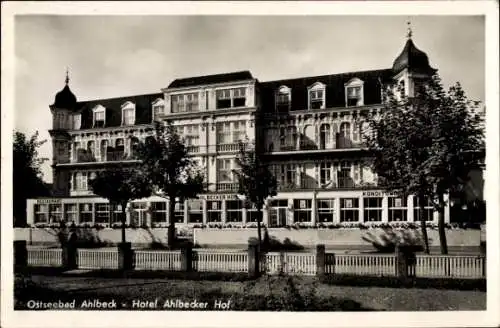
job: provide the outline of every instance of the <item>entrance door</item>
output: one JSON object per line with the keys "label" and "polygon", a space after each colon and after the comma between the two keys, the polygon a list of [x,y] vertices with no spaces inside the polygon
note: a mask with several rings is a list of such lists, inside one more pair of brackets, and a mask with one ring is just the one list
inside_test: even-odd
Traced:
{"label": "entrance door", "polygon": [[286,226],[287,222],[287,218],[288,200],[273,200],[270,205],[269,214],[269,221],[270,227],[281,227]]}
{"label": "entrance door", "polygon": [[134,225],[138,227],[142,226],[146,224],[146,210],[147,204],[145,203],[132,203],[132,210],[130,220],[132,225]]}

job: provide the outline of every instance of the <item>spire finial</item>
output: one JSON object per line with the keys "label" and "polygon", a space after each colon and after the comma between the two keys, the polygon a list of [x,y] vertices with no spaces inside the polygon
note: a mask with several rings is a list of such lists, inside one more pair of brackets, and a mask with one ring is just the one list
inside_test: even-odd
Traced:
{"label": "spire finial", "polygon": [[67,66],[66,70],[66,74],[65,83],[67,86],[69,82],[69,70]]}
{"label": "spire finial", "polygon": [[411,23],[409,19],[407,22],[407,38],[410,39],[412,38],[412,34]]}

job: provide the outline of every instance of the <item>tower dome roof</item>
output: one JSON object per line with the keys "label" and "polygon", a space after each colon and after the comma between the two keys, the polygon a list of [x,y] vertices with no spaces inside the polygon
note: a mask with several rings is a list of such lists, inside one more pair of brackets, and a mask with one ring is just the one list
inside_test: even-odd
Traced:
{"label": "tower dome roof", "polygon": [[432,74],[435,70],[429,64],[429,60],[427,54],[417,48],[414,44],[411,38],[409,38],[406,43],[404,49],[396,59],[393,64],[392,69],[395,75],[400,72],[406,68],[414,72],[428,73]]}
{"label": "tower dome roof", "polygon": [[69,87],[69,75],[68,70],[66,73],[65,86],[63,89],[56,94],[54,103],[52,106],[56,108],[67,109],[74,109],[76,106],[77,101],[76,97],[72,92]]}

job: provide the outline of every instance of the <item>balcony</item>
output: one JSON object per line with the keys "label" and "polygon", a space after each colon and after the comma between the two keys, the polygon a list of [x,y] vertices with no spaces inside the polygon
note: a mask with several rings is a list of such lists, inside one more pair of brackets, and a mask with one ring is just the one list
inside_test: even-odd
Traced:
{"label": "balcony", "polygon": [[200,146],[197,146],[191,145],[186,147],[188,153],[199,153],[200,151]]}
{"label": "balcony", "polygon": [[128,154],[122,151],[109,151],[97,158],[92,152],[84,151],[79,150],[77,156],[72,159],[71,163],[93,163],[91,162],[98,163],[106,162],[121,161],[129,161],[138,159],[136,155],[132,153],[133,154]]}
{"label": "balcony", "polygon": [[216,148],[217,152],[235,152],[239,151],[239,144],[235,143],[230,143],[232,144],[218,144]]}
{"label": "balcony", "polygon": [[317,189],[318,190],[345,190],[352,189],[369,188],[373,188],[377,187],[377,183],[367,183],[365,182],[357,183],[351,178],[341,178],[336,181],[332,181],[331,183],[327,184],[321,185],[316,181],[303,181],[300,183],[289,183],[283,184],[278,181],[278,191],[293,191]]}
{"label": "balcony", "polygon": [[219,191],[226,191],[237,192],[238,190],[238,183],[217,183],[216,186],[216,190]]}

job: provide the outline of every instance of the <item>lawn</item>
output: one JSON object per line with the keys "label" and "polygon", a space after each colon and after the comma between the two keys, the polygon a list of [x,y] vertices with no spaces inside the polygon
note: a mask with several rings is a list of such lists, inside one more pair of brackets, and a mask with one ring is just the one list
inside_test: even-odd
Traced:
{"label": "lawn", "polygon": [[[26,305],[29,300],[39,300],[47,302],[68,301],[76,300],[77,306],[85,299],[98,299],[102,301],[116,300],[119,308],[141,310],[139,307],[132,308],[134,301],[157,303],[156,310],[169,310],[163,307],[167,300],[180,300],[184,302],[191,302],[195,300],[207,304],[205,310],[213,310],[216,302],[228,302],[230,310],[315,311],[366,311],[370,310],[383,311],[486,310],[486,292],[475,290],[455,290],[437,289],[342,286],[316,282],[314,278],[267,276],[254,281],[221,281],[145,278],[111,278],[76,276],[53,276],[33,275],[22,283],[23,279],[18,279],[15,287],[16,301],[16,309],[26,309]],[[152,308],[141,308],[148,310]]]}

